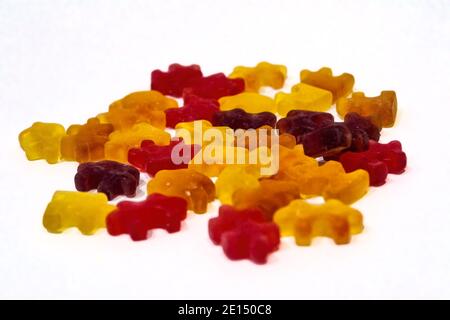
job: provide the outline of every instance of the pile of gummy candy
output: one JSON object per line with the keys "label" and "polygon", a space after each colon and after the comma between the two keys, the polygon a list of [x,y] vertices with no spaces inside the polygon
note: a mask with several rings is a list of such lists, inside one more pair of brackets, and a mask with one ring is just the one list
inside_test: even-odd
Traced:
{"label": "pile of gummy candy", "polygon": [[[170,233],[179,232],[189,210],[199,214],[207,212],[208,203],[218,198],[222,202],[217,216],[210,219],[208,225],[209,236],[214,244],[222,246],[225,255],[232,260],[249,259],[256,263],[265,263],[269,254],[278,250],[281,236],[293,236],[297,245],[307,247],[315,236],[331,237],[336,244],[348,244],[352,236],[363,231],[363,214],[349,206],[364,196],[370,187],[384,185],[388,174],[401,174],[405,169],[407,160],[399,141],[379,143],[381,129],[394,126],[397,108],[395,91],[383,91],[378,97],[367,97],[361,92],[353,92],[354,77],[347,73],[334,77],[330,68],[323,68],[317,71],[301,70],[299,83],[293,86],[290,92],[277,92],[273,98],[258,93],[262,87],[283,88],[288,71],[285,66],[262,62],[253,67],[237,66],[228,77],[221,73],[205,76],[198,65],[184,66],[172,63],[167,72],[155,69],[151,74],[151,90],[132,93],[110,104],[108,112],[97,115],[81,125],[72,125],[66,130],[61,124],[37,122],[19,134],[19,142],[29,160],[43,159],[52,164],[62,161],[75,161],[80,163],[74,180],[77,191],[56,191],[43,216],[44,227],[51,233],[58,233],[75,226],[86,236],[106,227],[110,235],[128,234],[135,241],[147,239],[150,229],[163,228]],[[278,128],[279,170],[270,176],[263,176],[252,165],[228,165],[220,162],[196,163],[192,161],[202,147],[185,143],[176,130],[183,129],[195,136],[194,127],[262,131]],[[140,172],[147,173],[151,178],[147,185],[148,195],[145,201],[123,201],[114,206],[110,201],[118,196],[134,197],[140,180]],[[171,159],[172,151],[181,145],[187,148],[188,162],[176,163]],[[334,104],[341,121],[336,121],[328,111]],[[314,205],[309,199],[323,196],[324,203]],[[183,106],[179,107],[176,98],[182,98]],[[274,148],[269,139],[265,148]]]}

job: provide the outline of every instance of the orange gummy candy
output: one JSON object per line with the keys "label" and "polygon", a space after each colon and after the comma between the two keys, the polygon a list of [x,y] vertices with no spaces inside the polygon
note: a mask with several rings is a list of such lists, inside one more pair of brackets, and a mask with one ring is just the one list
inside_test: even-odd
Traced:
{"label": "orange gummy candy", "polygon": [[383,127],[392,127],[395,122],[397,110],[397,100],[395,91],[382,91],[380,95],[376,97],[366,97],[364,93],[360,92],[354,92],[350,98],[342,98],[337,100],[336,107],[338,113],[340,117],[344,118],[347,113],[355,112],[365,117],[369,117],[372,122],[380,128]]}
{"label": "orange gummy candy", "polygon": [[299,190],[297,184],[293,182],[268,179],[264,179],[260,181],[259,187],[253,188],[241,188],[235,191],[232,197],[233,206],[240,210],[248,208],[259,208],[268,220],[272,220],[273,213],[280,208],[289,204],[292,200],[300,198]]}
{"label": "orange gummy candy", "polygon": [[243,78],[245,82],[245,90],[252,92],[258,92],[261,87],[266,86],[271,87],[275,89],[279,89],[283,87],[286,78],[287,72],[287,68],[283,65],[277,65],[266,62],[260,62],[254,67],[237,66],[229,76],[231,78]]}
{"label": "orange gummy candy", "polygon": [[88,162],[101,160],[105,158],[105,144],[108,140],[108,137],[113,130],[113,126],[109,124],[100,123],[100,120],[96,118],[90,118],[85,125],[72,125],[67,130],[67,135],[62,138],[61,143],[61,158],[67,161]]}
{"label": "orange gummy candy", "polygon": [[162,170],[157,173],[153,179],[149,181],[147,188],[149,194],[156,193],[162,194],[168,196],[175,196],[183,198],[188,202],[188,209],[192,210],[197,213],[205,213],[207,210],[207,204],[215,199],[215,185],[208,177],[192,169],[178,169],[176,170]]}

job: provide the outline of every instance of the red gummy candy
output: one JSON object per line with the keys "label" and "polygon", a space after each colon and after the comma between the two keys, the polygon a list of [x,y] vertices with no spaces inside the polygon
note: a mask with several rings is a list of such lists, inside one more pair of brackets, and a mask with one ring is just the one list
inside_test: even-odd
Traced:
{"label": "red gummy candy", "polygon": [[206,98],[218,100],[220,98],[224,96],[230,96],[238,94],[244,91],[245,87],[244,79],[239,78],[231,79],[226,77],[223,73],[219,73],[198,79],[197,79],[192,86],[184,90],[184,95],[189,95],[191,94]]}
{"label": "red gummy candy", "polygon": [[183,198],[166,196],[159,194],[150,194],[145,201],[137,202],[127,201],[121,202],[117,205],[117,209],[108,215],[106,219],[107,230],[109,234],[115,236],[123,234],[129,234],[132,240],[138,241],[147,239],[149,230],[159,228],[165,229],[167,232],[172,233],[179,231],[181,227],[181,222],[187,217],[187,202]]}
{"label": "red gummy candy", "polygon": [[344,152],[339,158],[339,159],[347,173],[360,169],[366,170],[369,174],[371,186],[379,186],[384,184],[388,173],[399,174],[403,172],[406,166],[407,162],[406,154],[402,151],[402,147],[400,141],[392,141],[386,144],[382,144],[371,140],[369,143],[369,150],[362,152]]}
{"label": "red gummy candy", "polygon": [[204,98],[193,95],[188,95],[184,97],[184,106],[179,108],[171,108],[165,110],[166,118],[166,126],[170,128],[175,128],[176,125],[181,122],[189,122],[197,120],[207,120],[211,122],[214,114],[220,110],[218,101],[213,99]]}
{"label": "red gummy candy", "polygon": [[[154,176],[159,170],[171,170],[187,168],[190,160],[200,151],[201,147],[197,145],[186,145],[182,139],[172,140],[169,145],[163,146],[157,145],[151,140],[144,140],[141,144],[141,148],[133,148],[128,151],[128,162],[140,170],[148,173],[149,175]],[[172,156],[173,149],[177,146],[177,150],[183,150],[180,152],[176,152],[176,155],[181,158],[174,159]]]}
{"label": "red gummy candy", "polygon": [[224,205],[219,208],[219,216],[215,218],[210,219],[208,224],[210,239],[217,245],[221,245],[226,256],[232,260],[249,259],[254,262],[260,264],[266,263],[268,255],[278,249],[280,241],[280,234],[278,226],[271,222],[267,222],[262,211],[256,208],[251,208],[242,210],[238,210],[231,206]]}
{"label": "red gummy candy", "polygon": [[311,157],[329,157],[338,154],[342,151],[350,147],[352,142],[352,135],[350,130],[344,123],[335,123],[325,127],[319,128],[303,136],[302,141],[305,154]]}
{"label": "red gummy candy", "polygon": [[164,72],[160,70],[156,70],[152,71],[151,76],[151,89],[156,90],[160,92],[165,95],[170,95],[176,97],[181,97],[185,88],[192,86],[195,82],[203,77],[202,71],[198,65],[183,66],[179,64],[171,64],[168,69],[168,72]]}

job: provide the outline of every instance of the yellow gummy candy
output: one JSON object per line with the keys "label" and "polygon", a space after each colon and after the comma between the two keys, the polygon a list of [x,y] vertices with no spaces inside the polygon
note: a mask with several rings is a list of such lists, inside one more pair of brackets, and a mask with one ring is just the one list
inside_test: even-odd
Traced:
{"label": "yellow gummy candy", "polygon": [[269,112],[276,113],[276,108],[275,101],[271,98],[257,93],[251,92],[245,92],[233,96],[229,96],[223,97],[219,99],[220,109],[224,111],[240,108],[244,110],[249,113]]}
{"label": "yellow gummy candy", "polygon": [[105,158],[109,160],[115,160],[121,162],[127,162],[128,156],[128,152],[130,148],[140,147],[141,142],[144,140],[151,140],[158,145],[168,145],[170,142],[170,134],[147,123],[140,123],[133,126],[132,128],[115,131],[109,135],[109,140],[105,145]]}
{"label": "yellow gummy candy", "polygon": [[222,204],[232,204],[232,197],[235,191],[241,188],[256,188],[260,185],[258,180],[259,176],[259,171],[254,167],[239,167],[234,166],[230,167],[226,167],[219,175],[217,180],[215,184],[216,188],[216,197],[220,200]]}
{"label": "yellow gummy candy", "polygon": [[61,152],[61,139],[66,135],[65,129],[62,125],[55,123],[50,123],[36,122],[31,127],[26,129],[19,134],[19,141],[22,148],[25,152],[28,160],[32,161],[35,160],[43,159],[52,164],[56,163],[60,160]]}
{"label": "yellow gummy candy", "polygon": [[292,87],[291,93],[280,92],[276,94],[275,99],[278,113],[282,116],[285,116],[291,110],[298,110],[321,111],[323,112],[328,110],[332,106],[333,97],[332,93],[329,91],[303,83],[300,83]]}
{"label": "yellow gummy candy", "polygon": [[314,237],[328,237],[333,239],[336,244],[346,244],[350,242],[351,236],[362,232],[363,228],[363,216],[359,211],[348,206],[337,200],[329,200],[322,204],[311,204],[303,200],[294,200],[288,205],[276,211],[273,217],[273,221],[279,226],[282,236],[294,236],[296,241],[297,245],[306,246],[310,245]]}
{"label": "yellow gummy candy", "polygon": [[245,83],[245,90],[252,92],[258,92],[261,87],[266,86],[271,87],[275,89],[279,89],[283,87],[286,78],[287,72],[287,68],[283,65],[277,65],[266,62],[260,62],[254,67],[237,66],[229,76],[229,78],[240,78],[244,79]]}
{"label": "yellow gummy candy", "polygon": [[51,201],[48,205],[43,217],[43,225],[50,233],[60,233],[69,228],[74,227],[78,228],[80,232],[86,235],[92,235],[99,229],[105,227],[105,220],[108,214],[117,208],[113,205],[108,204],[107,196],[102,193],[92,193],[64,191],[55,192]]}

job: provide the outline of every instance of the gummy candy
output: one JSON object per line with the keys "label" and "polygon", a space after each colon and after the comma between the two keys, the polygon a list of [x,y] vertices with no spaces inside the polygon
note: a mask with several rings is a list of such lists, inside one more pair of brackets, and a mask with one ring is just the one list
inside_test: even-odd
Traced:
{"label": "gummy candy", "polygon": [[[128,157],[128,162],[142,171],[147,172],[150,176],[154,176],[159,170],[169,170],[187,168],[188,166],[188,162],[193,158],[196,153],[200,151],[200,146],[196,145],[185,145],[182,139],[178,139],[170,141],[170,144],[166,146],[160,146],[149,140],[142,141],[140,148],[133,148],[129,150]],[[173,151],[182,158],[183,162],[179,163],[174,161],[172,157]],[[180,150],[180,153],[175,151]]]}
{"label": "gummy candy", "polygon": [[249,92],[245,92],[233,96],[229,96],[223,97],[219,99],[220,106],[220,110],[225,111],[234,109],[239,108],[244,110],[249,113],[269,112],[274,113],[276,112],[276,108],[275,101],[271,98],[257,93]]}
{"label": "gummy candy", "polygon": [[168,145],[170,141],[170,134],[147,123],[139,123],[128,129],[115,131],[109,136],[109,140],[105,145],[105,155],[106,159],[127,163],[129,149],[139,147],[143,140],[151,140],[160,145]]}
{"label": "gummy candy", "polygon": [[369,118],[361,116],[359,114],[351,112],[346,115],[344,120],[344,124],[348,127],[352,135],[352,139],[351,144],[349,150],[354,151],[364,151],[368,149],[369,145],[369,139],[373,140],[378,141],[380,137],[380,129],[375,125],[371,122]]}
{"label": "gummy candy", "polygon": [[160,70],[156,70],[152,71],[151,76],[151,89],[156,90],[160,92],[165,95],[168,95],[176,97],[181,97],[185,88],[192,86],[195,82],[203,77],[202,70],[201,72],[200,66],[196,65],[185,66],[178,64],[171,64],[168,69],[168,72],[164,72]]}
{"label": "gummy candy", "polygon": [[303,83],[300,83],[292,87],[291,93],[280,92],[275,95],[275,100],[278,112],[281,116],[285,116],[291,110],[320,111],[327,111],[331,107],[333,98],[332,93],[329,91]]}
{"label": "gummy candy", "polygon": [[322,204],[311,204],[303,200],[294,200],[288,205],[278,210],[274,215],[274,222],[279,226],[282,236],[294,236],[297,245],[302,246],[310,246],[314,237],[328,237],[334,240],[335,244],[348,244],[351,240],[351,236],[362,232],[363,228],[363,216],[359,211],[348,206],[337,200],[329,200]]}
{"label": "gummy candy", "polygon": [[343,117],[350,112],[355,112],[365,117],[369,117],[372,122],[379,127],[391,127],[394,125],[397,111],[397,100],[395,91],[382,91],[380,95],[376,97],[366,97],[364,93],[360,92],[356,92],[352,94],[351,98],[342,98],[337,101],[336,105],[336,109],[339,115]]}
{"label": "gummy candy", "polygon": [[95,189],[99,192],[107,194],[108,200],[111,200],[120,195],[125,195],[129,197],[135,196],[137,186],[139,185],[139,180],[140,174],[138,170],[131,166],[112,161],[105,160],[98,162],[89,162],[81,164],[78,167],[77,173],[75,176],[75,186],[78,191],[89,191]]}
{"label": "gummy candy", "polygon": [[255,263],[262,264],[267,262],[267,256],[278,249],[280,241],[280,233],[277,225],[271,222],[266,222],[263,214],[258,208],[252,208],[241,210],[237,210],[231,206],[224,205],[219,208],[219,213],[218,217],[210,219],[208,223],[209,235],[214,244],[221,245],[226,256],[231,260],[249,259]]}
{"label": "gummy candy", "polygon": [[288,112],[286,117],[279,120],[276,125],[276,128],[279,129],[280,133],[288,133],[296,137],[297,143],[302,143],[304,135],[317,129],[323,127],[325,127],[334,123],[334,118],[332,114],[323,112],[308,111],[298,110],[293,110]]}
{"label": "gummy candy", "polygon": [[168,98],[157,91],[141,91],[137,92],[134,92],[117,101],[113,102],[110,106],[108,112],[97,116],[100,120],[113,125],[115,130],[120,130],[129,128],[138,123],[144,122],[161,129],[165,129],[166,121],[164,111],[169,108],[177,108],[178,106],[176,100]]}
{"label": "gummy candy", "polygon": [[272,113],[268,112],[264,112],[252,114],[246,112],[242,109],[237,108],[232,110],[226,111],[221,111],[214,114],[212,122],[214,126],[226,126],[231,128],[235,130],[238,129],[256,129],[262,126],[267,125],[271,127],[275,127],[276,121],[276,116]]}
{"label": "gummy candy", "polygon": [[107,196],[102,193],[92,193],[64,191],[55,192],[51,201],[47,207],[43,217],[43,225],[50,233],[60,233],[69,228],[73,227],[77,227],[83,235],[92,235],[99,229],[105,227],[105,219],[108,214],[116,209],[116,207],[107,203]]}
{"label": "gummy candy", "polygon": [[147,189],[149,194],[158,193],[168,196],[174,196],[184,198],[188,204],[188,209],[192,210],[197,213],[205,213],[207,209],[207,204],[215,199],[215,187],[213,182],[206,176],[192,169],[178,169],[176,170],[162,170],[157,173],[153,179],[149,181]]}
{"label": "gummy candy", "polygon": [[22,148],[25,152],[28,160],[30,161],[44,159],[50,164],[56,163],[60,160],[61,146],[61,141],[65,134],[65,129],[61,124],[51,123],[35,122],[31,127],[26,129],[19,134],[19,141]]}
{"label": "gummy candy", "polygon": [[96,118],[90,118],[85,125],[72,125],[67,130],[67,135],[62,138],[61,143],[61,156],[63,160],[70,161],[85,162],[102,160],[105,159],[105,145],[111,132],[113,131],[113,126],[110,124],[100,123],[100,120]]}
{"label": "gummy candy", "polygon": [[350,147],[352,143],[352,134],[348,127],[344,124],[335,123],[334,124],[319,128],[302,136],[302,142],[305,154],[312,157],[330,156],[335,155]]}
{"label": "gummy candy", "polygon": [[339,160],[342,164],[346,172],[352,172],[358,169],[362,169],[368,172],[371,186],[379,186],[384,184],[388,173],[400,174],[404,171],[407,161],[406,155],[402,150],[401,143],[398,141],[392,141],[387,144],[381,144],[374,141],[371,141],[369,145],[369,150],[364,152],[346,152],[340,155]]}
{"label": "gummy candy", "polygon": [[275,89],[279,89],[283,87],[286,78],[287,72],[287,68],[283,65],[277,65],[266,62],[260,62],[254,67],[237,66],[229,76],[231,78],[243,78],[245,81],[245,90],[252,92],[258,92],[261,87],[266,86],[271,87]]}
{"label": "gummy candy", "polygon": [[243,92],[245,87],[244,80],[239,78],[233,79],[228,78],[222,73],[218,73],[209,76],[198,79],[189,87],[184,90],[183,95],[196,95],[205,98],[213,99],[217,100],[222,97],[235,95],[239,93]]}
{"label": "gummy candy", "polygon": [[138,241],[147,239],[149,230],[159,228],[165,229],[169,233],[179,232],[181,226],[181,222],[186,219],[187,213],[187,203],[185,199],[178,197],[171,197],[155,193],[146,197],[146,200],[139,202],[125,201],[121,202],[117,205],[117,209],[109,214],[106,219],[107,230],[109,234],[115,236],[123,234],[129,234],[132,240]]}
{"label": "gummy candy", "polygon": [[220,111],[219,104],[216,100],[203,98],[192,95],[184,97],[184,106],[179,108],[173,108],[165,110],[167,127],[174,128],[178,123],[183,122],[187,122],[204,119],[205,120],[212,121],[213,116],[216,112]]}
{"label": "gummy candy", "polygon": [[350,74],[344,73],[339,76],[333,76],[331,68],[324,67],[317,71],[302,70],[300,74],[300,78],[302,83],[308,84],[322,89],[330,91],[333,95],[333,104],[337,99],[348,96],[352,92],[354,83],[354,77]]}
{"label": "gummy candy", "polygon": [[232,197],[235,191],[241,188],[247,189],[248,188],[256,188],[260,185],[258,179],[260,175],[258,170],[253,167],[249,166],[235,167],[237,166],[227,167],[221,171],[215,184],[216,190],[216,195],[222,204],[232,204]]}
{"label": "gummy candy", "polygon": [[233,193],[232,200],[233,206],[238,209],[255,208],[260,208],[267,220],[272,220],[272,216],[275,211],[291,202],[292,200],[300,198],[300,193],[297,185],[295,182],[275,180],[264,179],[260,181],[259,187],[253,188],[240,188]]}
{"label": "gummy candy", "polygon": [[[257,143],[252,145],[251,141],[248,134],[251,129],[245,130],[234,131],[234,136],[236,139],[236,145],[243,140],[244,142],[245,148],[251,150],[257,147],[261,147],[266,146],[271,149],[272,143],[277,141],[272,141],[275,135],[278,139],[278,144],[289,148],[293,148],[296,144],[296,139],[293,135],[286,133],[278,134],[273,132],[273,127],[266,125],[260,127],[255,130]],[[266,138],[261,138],[261,134],[264,133]]]}

